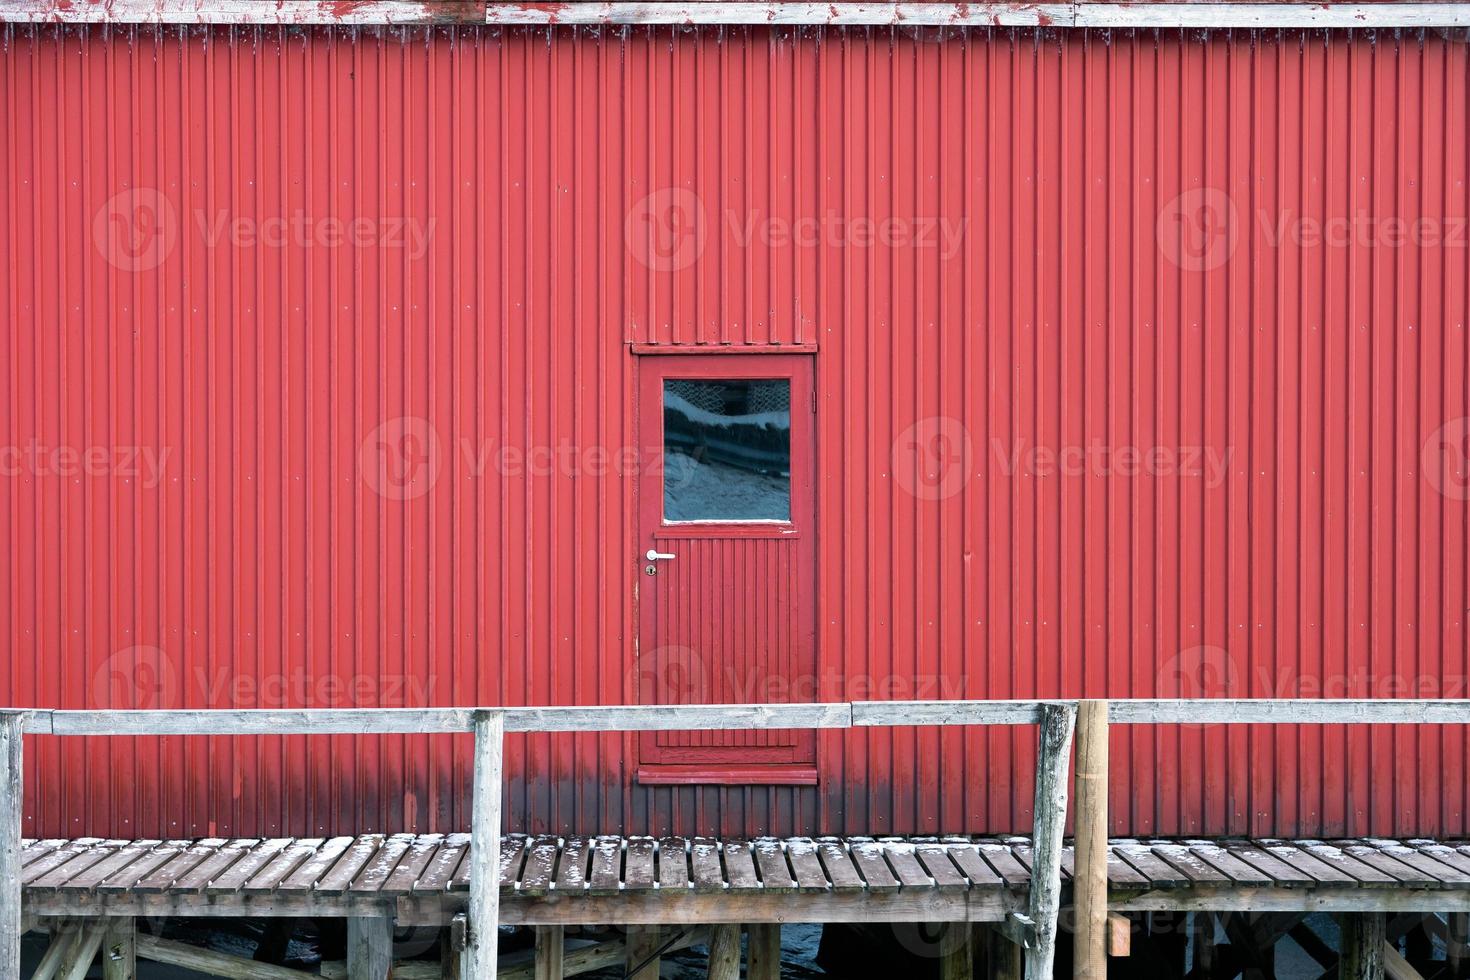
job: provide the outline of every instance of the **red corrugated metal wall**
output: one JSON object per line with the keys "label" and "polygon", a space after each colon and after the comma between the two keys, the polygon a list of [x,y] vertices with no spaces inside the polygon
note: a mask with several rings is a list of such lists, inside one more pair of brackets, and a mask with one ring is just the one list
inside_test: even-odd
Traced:
{"label": "red corrugated metal wall", "polygon": [[[820,696],[838,698],[1466,693],[1467,45],[1451,35],[852,30],[4,30],[0,101],[3,352],[0,603],[4,703],[52,706],[619,703],[635,697],[634,478],[594,468],[592,451],[633,446],[638,347],[817,348]],[[466,824],[467,745],[451,738],[35,740],[28,750],[28,833],[164,836],[418,830]],[[509,820],[529,829],[919,833],[1023,828],[1029,818],[1031,732],[877,731],[822,737],[818,788],[634,788],[632,737],[515,738]],[[1463,730],[1138,729],[1115,733],[1114,827],[1135,833],[1468,833]]]}

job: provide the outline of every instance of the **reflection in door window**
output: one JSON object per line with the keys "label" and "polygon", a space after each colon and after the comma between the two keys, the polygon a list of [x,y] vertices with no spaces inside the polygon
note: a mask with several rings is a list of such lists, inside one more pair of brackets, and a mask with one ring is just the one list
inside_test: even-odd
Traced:
{"label": "reflection in door window", "polygon": [[788,379],[730,380],[665,379],[663,392],[664,442],[664,517],[670,521],[709,521],[790,520],[790,383]]}

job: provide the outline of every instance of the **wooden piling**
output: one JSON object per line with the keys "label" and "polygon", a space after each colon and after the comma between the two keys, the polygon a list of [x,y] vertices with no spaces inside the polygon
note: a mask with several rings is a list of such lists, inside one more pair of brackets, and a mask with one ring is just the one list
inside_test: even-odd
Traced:
{"label": "wooden piling", "polygon": [[1041,708],[1034,814],[1032,884],[1030,895],[1030,916],[1035,926],[1036,946],[1026,951],[1026,975],[1033,980],[1052,980],[1060,906],[1061,856],[1067,809],[1067,776],[1077,708],[1074,703],[1044,703]]}
{"label": "wooden piling", "polygon": [[564,973],[565,939],[565,927],[560,925],[535,927],[535,980],[562,980]]}
{"label": "wooden piling", "polygon": [[999,929],[992,925],[981,925],[977,931],[983,947],[986,970],[985,975],[992,980],[1023,980],[1023,950]]}
{"label": "wooden piling", "polygon": [[[464,947],[460,939],[463,934],[453,925],[440,930],[439,944],[440,950],[440,980],[461,980],[463,973]],[[462,914],[455,919],[463,920]]]}
{"label": "wooden piling", "polygon": [[1385,943],[1386,919],[1383,913],[1347,913],[1340,916],[1342,938],[1339,965],[1339,977],[1343,980],[1384,980],[1384,959],[1383,952]]}
{"label": "wooden piling", "polygon": [[708,980],[739,980],[740,969],[741,935],[739,925],[724,924],[713,927],[709,945]]}
{"label": "wooden piling", "polygon": [[469,934],[465,952],[465,974],[477,980],[496,980],[499,920],[499,883],[504,717],[501,711],[484,710],[474,713],[475,746],[470,859]]}
{"label": "wooden piling", "polygon": [[1107,974],[1107,829],[1108,807],[1108,702],[1101,700],[1084,700],[1079,703],[1076,726],[1075,808],[1075,865],[1073,883],[1075,912],[1074,979],[1079,980],[1104,980]]}
{"label": "wooden piling", "polygon": [[387,980],[392,966],[393,919],[386,915],[373,916],[352,916],[347,919],[347,968],[349,980]]}
{"label": "wooden piling", "polygon": [[747,980],[780,980],[780,924],[751,924],[748,928],[748,949]]}
{"label": "wooden piling", "polygon": [[654,926],[629,926],[627,937],[624,976],[630,980],[658,980],[660,969],[659,947],[661,943],[659,929]]}
{"label": "wooden piling", "polygon": [[941,925],[943,931],[940,942],[940,980],[972,980],[973,976],[974,947],[972,936],[973,927],[967,922],[948,922]]}
{"label": "wooden piling", "polygon": [[1219,956],[1216,935],[1218,924],[1217,913],[1210,911],[1193,912],[1188,919],[1193,939],[1193,959],[1190,974],[1203,980],[1213,980],[1218,972]]}
{"label": "wooden piling", "polygon": [[1448,971],[1452,980],[1470,980],[1470,913],[1452,912],[1447,917],[1446,947]]}
{"label": "wooden piling", "polygon": [[136,980],[136,919],[129,917],[111,917],[106,920],[106,931],[103,939],[102,956],[104,980]]}
{"label": "wooden piling", "polygon": [[23,733],[24,713],[15,711],[0,712],[0,975],[20,977],[22,922],[21,848],[23,809]]}

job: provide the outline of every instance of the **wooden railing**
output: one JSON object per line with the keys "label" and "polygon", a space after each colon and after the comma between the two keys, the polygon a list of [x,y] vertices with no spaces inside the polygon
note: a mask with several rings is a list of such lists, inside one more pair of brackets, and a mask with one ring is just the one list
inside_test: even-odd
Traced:
{"label": "wooden railing", "polygon": [[108,710],[0,709],[0,976],[18,976],[23,915],[20,866],[23,802],[23,736],[412,734],[473,733],[475,737],[466,976],[496,977],[503,742],[505,732],[576,732],[774,729],[844,729],[879,726],[1039,725],[1033,836],[1033,866],[1027,916],[1015,916],[1001,927],[1026,948],[1026,974],[1034,978],[1051,977],[1060,904],[1061,859],[1068,800],[1068,769],[1074,732],[1078,739],[1076,841],[1073,898],[1077,913],[1076,976],[1105,976],[1107,788],[1108,724],[1362,724],[1470,724],[1470,700],[1141,699],[1113,701],[957,701],[849,702],[808,704],[378,709],[228,710]]}

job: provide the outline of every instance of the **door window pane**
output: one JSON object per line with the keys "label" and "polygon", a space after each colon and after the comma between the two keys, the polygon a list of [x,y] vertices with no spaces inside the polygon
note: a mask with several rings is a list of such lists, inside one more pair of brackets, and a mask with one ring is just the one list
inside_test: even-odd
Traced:
{"label": "door window pane", "polygon": [[790,383],[788,379],[730,380],[665,379],[663,390],[664,445],[664,516],[668,521],[703,521],[790,520]]}

